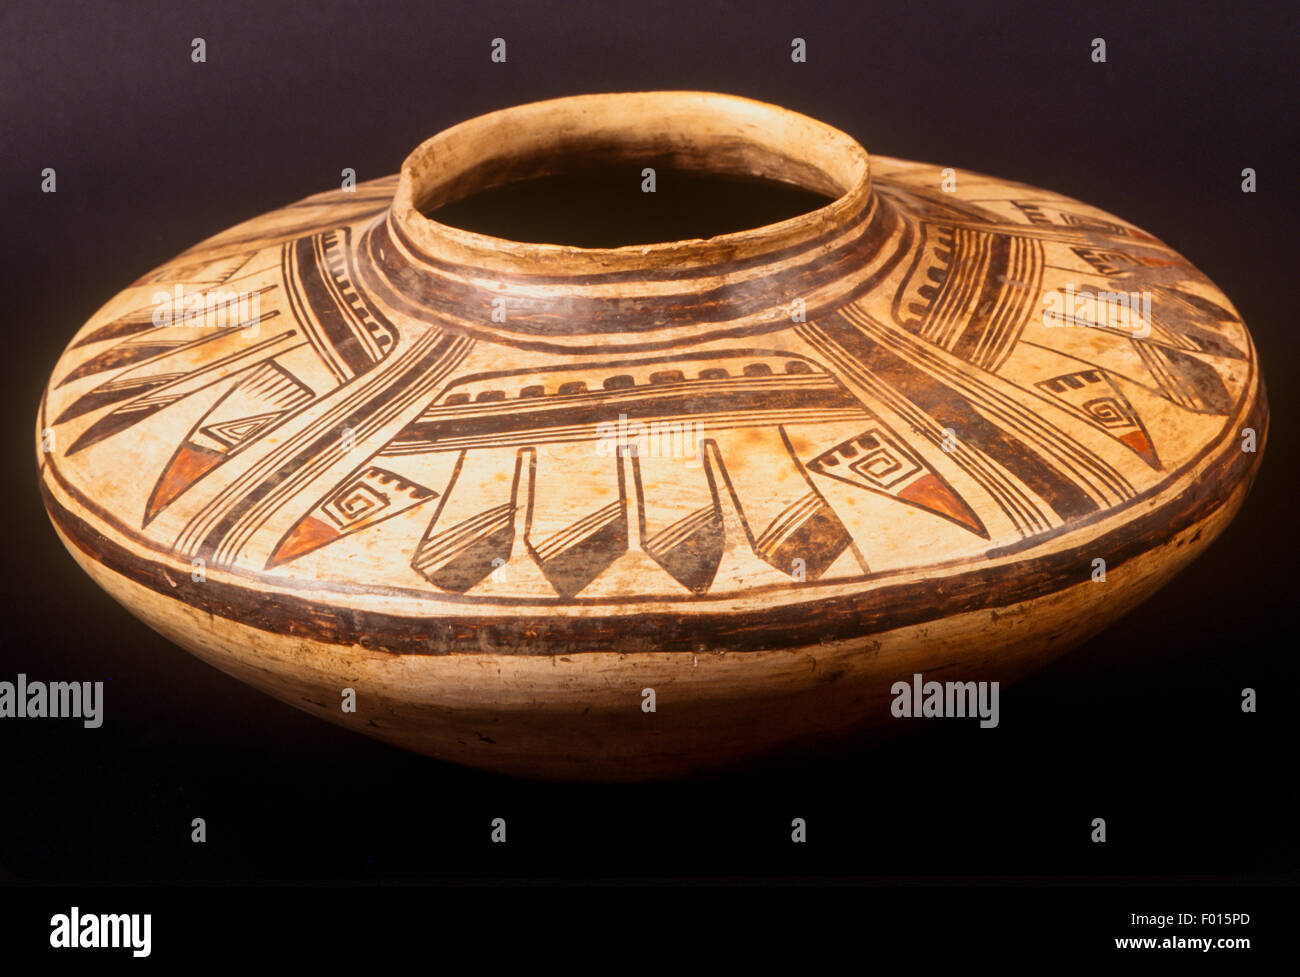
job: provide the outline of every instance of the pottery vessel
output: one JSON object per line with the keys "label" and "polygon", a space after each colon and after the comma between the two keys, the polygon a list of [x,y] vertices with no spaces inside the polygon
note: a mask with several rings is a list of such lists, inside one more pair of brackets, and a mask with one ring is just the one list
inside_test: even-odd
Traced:
{"label": "pottery vessel", "polygon": [[[1204,549],[1242,505],[1264,446],[1268,413],[1254,346],[1232,303],[1179,253],[1124,220],[1053,192],[989,176],[868,154],[850,136],[805,116],[745,99],[690,91],[579,96],[515,107],[458,124],[414,149],[398,175],[312,196],[208,238],[115,295],[79,330],[57,364],[38,410],[37,451],[42,491],[57,534],[88,575],[148,625],[218,668],[304,710],[378,739],[460,764],[534,778],[636,780],[704,772],[894,726],[895,683],[924,678],[1010,681],[1089,637],[1143,600]],[[625,167],[636,182],[647,158],[676,168],[776,180],[825,194],[827,205],[788,220],[717,237],[605,249],[509,241],[446,225],[425,215],[474,191],[596,162]]]}

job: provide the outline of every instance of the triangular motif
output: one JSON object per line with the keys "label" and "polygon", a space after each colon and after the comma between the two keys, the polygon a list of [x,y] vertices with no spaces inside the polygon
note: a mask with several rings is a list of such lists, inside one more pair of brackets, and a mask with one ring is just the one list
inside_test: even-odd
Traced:
{"label": "triangular motif", "polygon": [[986,539],[990,537],[982,522],[972,509],[940,475],[898,437],[881,427],[874,427],[818,455],[807,465],[810,471],[880,494],[939,516]]}
{"label": "triangular motif", "polygon": [[1035,383],[1037,388],[1078,417],[1117,440],[1136,453],[1153,469],[1161,469],[1161,464],[1146,429],[1130,401],[1104,370],[1094,368],[1061,375]]}

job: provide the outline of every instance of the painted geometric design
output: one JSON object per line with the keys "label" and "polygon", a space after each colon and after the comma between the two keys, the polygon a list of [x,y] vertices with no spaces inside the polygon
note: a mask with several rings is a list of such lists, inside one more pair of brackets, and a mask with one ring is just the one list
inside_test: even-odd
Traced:
{"label": "painted geometric design", "polygon": [[1100,370],[1085,370],[1039,381],[1035,386],[1090,423],[1103,430],[1130,448],[1154,468],[1160,468],[1160,462],[1144,426],[1128,399],[1110,377]]}
{"label": "painted geometric design", "polygon": [[722,556],[725,540],[725,532],[722,517],[716,505],[712,504],[696,510],[644,541],[646,552],[671,576],[694,593],[705,593],[713,580]]}
{"label": "painted geometric design", "polygon": [[293,560],[320,547],[397,515],[437,496],[436,492],[379,467],[369,466],[345,483],[323,500],[294,526],[279,543],[267,564],[268,568]]}
{"label": "painted geometric design", "polygon": [[814,490],[799,498],[777,517],[755,541],[755,552],[773,567],[798,578],[806,575],[807,579],[817,580],[851,544],[852,538],[838,517]]}
{"label": "painted geometric design", "polygon": [[313,392],[283,367],[272,361],[250,371],[229,390],[195,425],[170,460],[155,484],[145,510],[144,525],[148,524],[166,507],[223,461],[227,455],[241,444],[253,440],[280,419],[312,399]]}
{"label": "painted geometric design", "polygon": [[976,515],[947,482],[905,446],[899,438],[881,428],[873,428],[836,446],[809,462],[810,470],[889,497],[943,517],[987,539],[987,531]]}
{"label": "painted geometric design", "polygon": [[[517,548],[516,541],[523,534],[518,515],[528,516],[535,459],[534,449],[522,449],[510,455],[513,471],[510,485],[499,484],[486,491],[458,492],[457,487],[467,458],[463,451],[458,458],[437,510],[415,547],[411,567],[440,590],[463,594],[506,565]],[[449,511],[460,516],[448,516]]]}
{"label": "painted geometric design", "polygon": [[558,594],[568,597],[577,594],[626,551],[628,543],[627,513],[621,498],[591,512],[571,525],[544,539],[529,542],[530,549]]}
{"label": "painted geometric design", "polygon": [[394,326],[365,299],[362,290],[354,283],[355,272],[351,265],[350,230],[343,228],[299,239],[285,249],[288,286],[298,306],[310,313],[300,321],[304,334],[327,365],[341,381],[363,372],[381,359],[392,347],[396,334]]}
{"label": "painted geometric design", "polygon": [[414,569],[442,590],[460,593],[471,588],[509,560],[515,539],[514,520],[514,505],[507,503],[487,509],[464,521],[435,534],[426,535],[417,546],[412,564]]}
{"label": "painted geometric design", "polygon": [[[120,405],[84,429],[69,449],[69,453],[75,453],[122,432],[191,394],[253,363],[260,362],[293,346],[293,330],[274,331],[263,329],[280,314],[277,308],[261,315],[257,322],[244,322],[212,330],[197,326],[178,331],[192,334],[183,341],[169,344],[157,354],[103,382],[70,402],[55,419],[56,425],[71,421],[113,405]],[[255,326],[260,338],[245,340]]]}
{"label": "painted geometric design", "polygon": [[[58,364],[41,420],[58,438],[48,465],[82,493],[110,483],[123,493],[120,533],[181,559],[288,584],[308,574],[314,587],[350,587],[348,561],[365,551],[371,586],[401,599],[573,603],[668,599],[701,606],[738,595],[833,587],[928,565],[941,545],[944,559],[978,561],[991,551],[1022,550],[1151,497],[1233,418],[1256,375],[1250,339],[1228,301],[1178,255],[1142,231],[1077,202],[967,173],[945,194],[920,164],[874,158],[870,210],[837,237],[715,280],[717,269],[648,270],[611,280],[542,274],[506,281],[427,261],[387,213],[393,181],[308,200],[218,237],[143,278],[85,327]],[[260,296],[258,323],[157,325],[150,299],[157,287],[220,288]],[[1149,321],[1044,315],[1044,298],[1067,288],[1149,299]],[[790,295],[810,295],[805,319],[789,316]],[[510,315],[493,322],[491,300],[504,294]]]}
{"label": "painted geometric design", "polygon": [[894,301],[895,313],[902,327],[984,369],[996,370],[1009,356],[1030,317],[1039,313],[1034,302],[1042,279],[1043,245],[1033,238],[942,224],[927,225],[923,247],[918,250],[917,261]]}
{"label": "painted geometric design", "polygon": [[1231,395],[1215,367],[1197,356],[1176,347],[1134,338],[1132,343],[1155,384],[1162,394],[1174,403],[1186,409],[1200,413],[1224,414],[1231,408],[1232,400]]}

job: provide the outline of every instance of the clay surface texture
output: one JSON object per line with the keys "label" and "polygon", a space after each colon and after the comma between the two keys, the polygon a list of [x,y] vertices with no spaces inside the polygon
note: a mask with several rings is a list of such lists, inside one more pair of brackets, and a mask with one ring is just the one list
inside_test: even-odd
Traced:
{"label": "clay surface texture", "polygon": [[[1084,640],[1146,597],[1210,543],[1241,505],[1264,446],[1268,413],[1251,336],[1228,299],[1178,252],[1121,219],[1053,192],[960,170],[866,154],[852,138],[806,117],[741,98],[681,92],[573,97],[510,109],[451,128],[417,148],[397,175],[310,197],[212,236],[115,295],[78,331],[56,366],[38,411],[37,456],[47,509],[66,547],[95,580],[153,628],[220,668],[299,707],[369,735],[441,758],[527,777],[629,780],[692,774],[897,724],[890,710],[894,683],[926,677],[1009,681]],[[826,194],[827,206],[776,224],[709,239],[597,250],[506,241],[439,224],[425,214],[473,191],[596,157],[640,173],[639,160],[782,181]]]}

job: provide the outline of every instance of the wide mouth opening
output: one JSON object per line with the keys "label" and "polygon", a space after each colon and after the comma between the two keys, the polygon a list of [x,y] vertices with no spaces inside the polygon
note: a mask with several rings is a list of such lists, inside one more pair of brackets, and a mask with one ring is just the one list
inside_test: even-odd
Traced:
{"label": "wide mouth opening", "polygon": [[621,252],[686,257],[702,243],[760,251],[818,233],[852,219],[864,207],[870,193],[868,155],[855,140],[836,129],[795,112],[737,97],[695,92],[650,92],[570,97],[516,107],[472,119],[427,140],[405,160],[393,209],[394,217],[422,249],[450,258],[506,252],[523,262],[584,254],[617,262]]}
{"label": "wide mouth opening", "polygon": [[466,196],[440,204],[424,204],[419,212],[436,222],[475,233],[520,242],[603,249],[717,237],[782,222],[827,206],[835,197],[794,184],[758,176],[683,167],[670,156],[629,160],[589,153],[579,157],[523,161],[522,172],[542,171],[540,176],[507,175],[502,182],[470,191]]}

